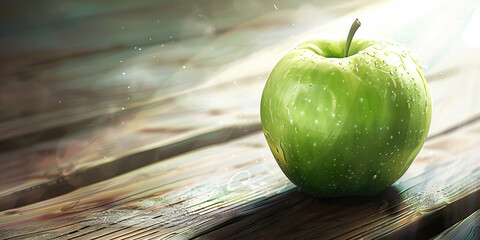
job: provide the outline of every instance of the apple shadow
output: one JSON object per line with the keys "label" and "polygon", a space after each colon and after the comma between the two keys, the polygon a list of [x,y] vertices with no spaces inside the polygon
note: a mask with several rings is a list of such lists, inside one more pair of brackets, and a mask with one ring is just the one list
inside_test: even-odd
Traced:
{"label": "apple shadow", "polygon": [[315,239],[348,238],[353,232],[361,234],[367,233],[373,229],[380,227],[377,223],[400,216],[406,209],[404,200],[399,190],[394,187],[389,187],[380,194],[373,196],[325,198],[319,198],[308,195],[299,188],[295,188],[251,204],[246,205],[227,213],[231,217],[228,221],[211,228],[197,236],[207,239],[296,239]]}
{"label": "apple shadow", "polygon": [[300,188],[299,190],[304,194],[306,198],[314,198],[319,204],[328,205],[342,205],[346,207],[355,207],[367,204],[377,205],[380,213],[384,211],[388,213],[393,214],[397,212],[404,207],[403,197],[402,197],[400,192],[397,188],[393,186],[389,186],[386,190],[376,195],[368,196],[350,196],[327,198],[321,198],[313,197],[304,192]]}

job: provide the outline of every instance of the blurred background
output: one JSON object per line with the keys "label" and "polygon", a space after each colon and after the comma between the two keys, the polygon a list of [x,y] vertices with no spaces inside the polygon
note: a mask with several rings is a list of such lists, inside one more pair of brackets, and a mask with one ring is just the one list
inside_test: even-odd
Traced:
{"label": "blurred background", "polygon": [[212,0],[78,1],[28,1],[2,1],[0,9],[0,204],[2,211],[64,194],[84,186],[99,182],[179,154],[260,131],[259,106],[261,92],[271,70],[283,54],[312,34],[346,36],[352,21],[358,17],[363,24],[355,37],[390,39],[410,48],[420,61],[430,85],[434,106],[430,136],[479,118],[480,109],[479,78],[480,57],[480,2],[473,0],[446,1],[354,0],[331,1],[241,0],[216,1]]}

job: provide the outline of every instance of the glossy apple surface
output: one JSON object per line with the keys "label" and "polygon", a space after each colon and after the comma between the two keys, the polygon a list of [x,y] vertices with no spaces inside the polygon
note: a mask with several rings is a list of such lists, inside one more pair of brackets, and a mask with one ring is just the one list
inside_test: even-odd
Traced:
{"label": "glossy apple surface", "polygon": [[344,57],[345,40],[307,40],[286,54],[273,69],[266,83],[261,100],[261,121],[267,142],[278,164],[287,177],[295,184],[308,193],[320,197],[329,197],[376,194],[384,190],[403,175],[419,152],[427,136],[431,120],[431,99],[424,73],[410,51],[396,44],[383,41],[352,39],[348,57]]}

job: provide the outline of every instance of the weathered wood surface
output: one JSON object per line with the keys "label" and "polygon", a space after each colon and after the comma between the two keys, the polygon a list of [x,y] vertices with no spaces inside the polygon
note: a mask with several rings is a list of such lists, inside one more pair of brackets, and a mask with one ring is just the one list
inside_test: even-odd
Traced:
{"label": "weathered wood surface", "polygon": [[[79,171],[105,164],[132,153],[177,143],[189,139],[236,126],[247,127],[252,124],[258,124],[258,100],[266,77],[269,71],[282,52],[270,45],[280,39],[309,30],[315,22],[293,27],[302,15],[304,20],[314,19],[314,14],[306,15],[301,11],[292,8],[291,3],[285,3],[286,10],[279,13],[269,3],[269,8],[257,6],[225,5],[226,11],[238,12],[241,16],[228,20],[224,20],[226,13],[207,8],[209,14],[206,27],[223,28],[220,32],[180,40],[168,38],[168,42],[158,41],[147,47],[142,44],[137,45],[128,39],[120,38],[131,46],[110,52],[95,51],[96,41],[84,43],[87,53],[61,58],[54,64],[33,68],[28,61],[38,57],[40,62],[49,62],[48,57],[56,54],[47,54],[55,45],[47,41],[28,47],[36,47],[35,51],[20,50],[12,53],[11,60],[3,63],[18,78],[24,76],[14,71],[37,71],[46,72],[45,79],[39,77],[44,74],[32,73],[35,77],[11,84],[1,87],[5,92],[3,96],[2,111],[15,116],[5,116],[5,121],[0,124],[0,149],[0,162],[4,163],[0,170],[0,194],[3,198],[2,205],[9,207],[21,204],[16,201],[29,201],[28,192],[46,185],[52,186]],[[339,7],[333,4],[328,4],[314,13],[323,14],[336,9],[338,16],[359,6],[365,1],[355,1],[350,4]],[[106,26],[119,23],[119,19],[127,17],[124,12],[117,13],[114,8],[100,22]],[[159,24],[165,25],[167,16],[155,17],[145,13],[144,18],[151,20],[148,31],[155,34]],[[60,194],[83,185],[77,182],[48,192]],[[128,33],[119,29],[117,34],[98,41],[102,44],[107,44]],[[180,15],[172,19],[172,26],[188,26],[188,22]],[[24,85],[30,83],[56,93],[36,95],[36,89]],[[75,47],[68,40],[64,51],[75,51],[79,46]],[[28,103],[40,103],[45,101],[54,103],[42,108]],[[84,25],[97,25],[98,21],[86,18]],[[194,13],[192,21],[203,18],[197,15],[206,17],[205,13]],[[25,99],[15,91],[27,92],[32,99]],[[64,36],[58,29],[52,28],[50,34]],[[197,11],[197,3],[186,7],[190,11]],[[32,107],[40,112],[22,111]],[[259,51],[262,57],[248,56]],[[182,151],[189,151],[192,147],[187,144]],[[227,136],[218,138],[216,142],[227,140]],[[13,29],[14,34],[29,34]],[[164,5],[159,5],[157,11],[164,11]],[[255,10],[243,11],[245,7]],[[258,37],[266,38],[259,42]],[[170,27],[160,31],[169,31]],[[32,197],[41,195],[33,193]]]}
{"label": "weathered wood surface", "polygon": [[[81,236],[88,239],[141,237],[145,239],[169,237],[182,238],[200,237],[205,239],[216,238],[265,238],[269,239],[286,238],[374,238],[396,233],[399,237],[424,236],[422,232],[411,231],[401,232],[411,224],[422,224],[421,220],[442,210],[454,207],[472,211],[480,206],[480,147],[480,121],[465,128],[438,137],[429,141],[406,174],[385,193],[379,196],[370,198],[316,199],[297,190],[282,173],[269,151],[261,133],[228,143],[203,149],[157,163],[99,183],[84,187],[68,194],[20,208],[3,211],[0,216],[0,234],[4,239],[71,238]],[[456,207],[455,203],[469,197],[468,203]]]}
{"label": "weathered wood surface", "polygon": [[[12,71],[44,71],[48,73],[49,83],[37,78],[27,79],[20,84],[32,83],[50,91],[56,89],[63,96],[57,99],[48,94],[47,99],[55,102],[39,112],[14,112],[25,107],[32,107],[22,95],[6,94],[3,112],[16,114],[14,118],[0,123],[0,139],[3,150],[0,156],[0,188],[1,209],[22,205],[67,192],[82,186],[105,179],[167,157],[212,143],[229,140],[232,129],[247,129],[244,134],[259,128],[258,108],[261,91],[268,73],[281,55],[303,37],[312,33],[332,32],[341,29],[350,16],[326,23],[317,16],[337,9],[334,18],[346,13],[365,3],[354,1],[346,5],[280,10],[272,9],[256,13],[261,16],[244,23],[244,16],[227,23],[219,16],[210,22],[224,24],[225,31],[219,32],[214,41],[206,47],[202,37],[170,43],[155,42],[147,47],[125,48],[110,52],[96,51],[73,58],[60,58],[56,64],[33,68],[25,62],[15,68],[14,61],[2,63]],[[390,4],[365,9],[354,14],[366,18],[365,25],[375,25],[364,30],[379,28],[378,33],[406,44],[421,55],[428,75],[434,103],[432,135],[480,115],[480,97],[476,92],[479,61],[458,52],[471,50],[458,42],[460,36],[467,34],[472,11],[467,8],[470,2],[460,2],[451,16],[461,15],[463,18],[452,23],[446,18],[436,24],[464,30],[462,34],[455,35],[440,28],[427,28],[415,25],[424,18],[411,18],[407,25],[411,25],[407,31],[400,28],[395,32],[369,20],[371,11],[395,12],[398,6]],[[431,43],[423,38],[415,42],[414,32],[423,31],[426,36],[438,36],[436,49],[431,49]],[[154,150],[132,165],[125,164],[134,153],[144,152],[150,149]],[[43,95],[36,95],[36,88],[22,86],[21,90],[33,95],[35,103],[42,102]],[[108,25],[118,20],[123,12],[118,16],[113,13],[101,23]],[[447,2],[440,2],[431,15],[444,13]],[[159,156],[156,152],[171,148],[173,144],[178,149]],[[42,51],[48,51],[50,42],[36,46]],[[104,175],[99,174],[98,166],[112,169]],[[8,84],[2,88],[6,92],[12,91]],[[200,48],[187,48],[191,44],[199,44]],[[39,190],[44,192],[47,186],[49,194],[37,194]],[[15,60],[21,53],[10,53]],[[432,53],[446,51],[441,57]],[[187,59],[171,63],[170,59]],[[209,140],[210,135],[217,135],[217,139]],[[104,41],[120,41],[112,37]],[[26,55],[37,52],[24,50]],[[98,178],[82,177],[95,174]],[[86,47],[96,46],[92,41]],[[11,73],[20,79],[21,74]],[[242,39],[242,44],[236,43],[237,39]],[[152,27],[160,23],[155,20]],[[283,24],[277,25],[280,18]]]}
{"label": "weathered wood surface", "polygon": [[[223,3],[217,6],[200,3],[178,3],[147,1],[134,6],[123,3],[107,3],[103,8],[92,2],[83,5],[97,10],[74,13],[60,8],[47,10],[45,15],[57,10],[68,15],[42,18],[37,22],[2,31],[2,73],[0,132],[0,206],[0,233],[2,238],[117,238],[251,237],[350,238],[391,236],[404,237],[413,234],[429,237],[439,233],[426,227],[453,212],[465,217],[478,208],[479,152],[475,147],[479,142],[480,94],[478,45],[470,39],[478,29],[478,4],[470,1],[437,1],[429,7],[410,8],[402,2],[374,3],[363,1],[349,1],[339,5],[332,3],[289,3],[282,1],[271,3]],[[314,33],[335,32],[346,27],[354,17],[362,18],[364,35],[372,34],[393,39],[411,48],[419,56],[427,74],[433,100],[433,121],[429,139],[425,148],[405,176],[383,195],[367,199],[317,200],[295,190],[272,160],[260,133],[229,143],[189,152],[204,146],[234,139],[259,130],[258,108],[261,90],[270,70],[281,55],[303,37]],[[3,23],[28,22],[29,17],[2,13]],[[30,44],[24,40],[42,33],[47,36]],[[162,159],[166,160],[119,176],[116,176]],[[443,222],[445,228],[459,220],[453,217]],[[93,29],[91,36],[82,35],[86,28]],[[61,21],[69,31],[57,28]],[[409,19],[402,18],[402,12],[409,12]],[[12,11],[13,5],[1,11]],[[84,27],[75,27],[80,21]]]}

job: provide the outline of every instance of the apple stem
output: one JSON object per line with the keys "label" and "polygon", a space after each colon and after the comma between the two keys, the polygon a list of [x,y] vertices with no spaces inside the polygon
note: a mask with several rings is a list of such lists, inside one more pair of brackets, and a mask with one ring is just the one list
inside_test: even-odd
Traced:
{"label": "apple stem", "polygon": [[344,57],[348,57],[348,53],[351,43],[352,40],[354,35],[357,30],[361,25],[360,20],[359,22],[358,17],[352,24],[349,32],[348,35],[346,42],[345,52],[344,53]]}

